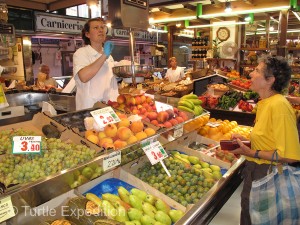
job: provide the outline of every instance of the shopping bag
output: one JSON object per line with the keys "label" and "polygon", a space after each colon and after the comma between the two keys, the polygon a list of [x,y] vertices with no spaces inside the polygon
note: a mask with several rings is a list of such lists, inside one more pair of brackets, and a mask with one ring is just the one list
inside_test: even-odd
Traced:
{"label": "shopping bag", "polygon": [[[255,225],[300,225],[300,168],[292,167],[287,165],[275,166],[270,166],[270,168],[268,175],[259,180],[253,181],[250,196],[250,201],[249,210],[252,224]],[[275,152],[276,156],[278,157],[276,150]]]}

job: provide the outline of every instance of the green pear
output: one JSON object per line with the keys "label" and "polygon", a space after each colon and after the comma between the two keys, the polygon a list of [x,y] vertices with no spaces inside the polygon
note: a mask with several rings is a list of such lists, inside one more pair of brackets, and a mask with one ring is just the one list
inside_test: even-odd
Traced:
{"label": "green pear", "polygon": [[156,225],[164,225],[164,224],[158,221],[157,221],[153,224]]}
{"label": "green pear", "polygon": [[213,171],[212,173],[213,179],[218,180],[222,177],[222,173],[219,171]]}
{"label": "green pear", "polygon": [[127,225],[134,225],[136,224],[131,221],[125,221],[124,224]]}
{"label": "green pear", "polygon": [[161,211],[157,211],[155,215],[155,220],[160,222],[166,225],[171,225],[172,223],[172,221],[168,214],[164,213],[166,212]]}
{"label": "green pear", "polygon": [[127,211],[123,206],[119,205],[116,209],[117,214],[116,215],[114,219],[120,222],[130,221],[129,220],[129,218],[127,214]]}
{"label": "green pear", "polygon": [[200,163],[203,169],[204,168],[209,168],[209,164],[207,162],[201,161],[200,162]]}
{"label": "green pear", "polygon": [[221,169],[219,166],[215,165],[210,165],[210,169],[213,171],[219,171],[220,173]]}
{"label": "green pear", "polygon": [[159,199],[157,199],[155,203],[155,205],[156,209],[164,212],[168,214],[168,213],[170,210],[171,209],[169,205],[166,204],[163,200]]}
{"label": "green pear", "polygon": [[139,221],[143,215],[143,211],[135,208],[130,208],[127,212],[128,216],[131,221],[136,220],[138,220]]}
{"label": "green pear", "polygon": [[180,157],[187,159],[188,159],[189,156],[188,155],[179,153]]}
{"label": "green pear", "polygon": [[101,207],[104,213],[104,215],[110,218],[114,219],[117,213],[117,212],[113,205],[107,200],[102,200],[102,205]]}
{"label": "green pear", "polygon": [[176,223],[182,216],[183,218],[184,212],[180,210],[178,210],[172,209],[169,211],[169,215],[173,223]]}
{"label": "green pear", "polygon": [[199,164],[195,164],[194,166],[193,164],[193,168],[201,169],[203,167]]}
{"label": "green pear", "polygon": [[105,193],[103,194],[102,195],[102,199],[105,200],[106,200],[112,203],[113,202],[118,201],[116,200],[121,200],[120,197],[114,194],[109,193]]}
{"label": "green pear", "polygon": [[208,172],[207,170],[201,169],[203,172],[204,177],[206,178],[213,179],[213,177],[212,173]]}
{"label": "green pear", "polygon": [[147,215],[143,215],[140,220],[142,224],[143,225],[154,225],[156,221],[156,220],[151,217]]}
{"label": "green pear", "polygon": [[143,212],[147,215],[152,216],[150,217],[154,218],[155,214],[157,211],[155,207],[149,203],[147,202],[143,202],[142,205]]}
{"label": "green pear", "polygon": [[131,191],[132,194],[138,197],[143,201],[146,199],[147,193],[144,191],[140,190],[136,188],[132,188]]}
{"label": "green pear", "polygon": [[195,165],[200,163],[200,161],[198,157],[194,156],[188,156],[188,160],[193,164]]}
{"label": "green pear", "polygon": [[142,210],[142,203],[143,201],[138,197],[132,194],[129,196],[130,206],[131,204],[131,206],[140,210]]}
{"label": "green pear", "polygon": [[92,175],[93,175],[94,171],[93,169],[89,167],[85,167],[82,171],[83,172],[81,172],[83,176],[84,176],[88,179],[91,179]]}
{"label": "green pear", "polygon": [[150,194],[147,194],[145,201],[151,204],[152,205],[154,205],[156,200],[156,197]]}
{"label": "green pear", "polygon": [[118,188],[118,192],[119,196],[124,202],[129,203],[130,203],[129,200],[129,196],[130,194],[128,190],[121,186],[119,187]]}
{"label": "green pear", "polygon": [[130,222],[133,222],[134,225],[142,225],[140,221],[138,220],[134,220]]}

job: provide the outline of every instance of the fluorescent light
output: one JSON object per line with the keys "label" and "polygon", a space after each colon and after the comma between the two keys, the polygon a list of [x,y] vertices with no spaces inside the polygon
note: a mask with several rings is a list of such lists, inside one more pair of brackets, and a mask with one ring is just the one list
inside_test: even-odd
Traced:
{"label": "fluorescent light", "polygon": [[197,16],[200,18],[209,18],[220,17],[225,16],[223,17],[230,16],[241,14],[247,14],[252,13],[265,12],[276,11],[280,11],[285,9],[289,9],[290,7],[289,5],[287,6],[269,7],[269,8],[251,9],[247,10],[233,11],[230,13],[223,12],[221,13],[209,14]]}
{"label": "fluorescent light", "polygon": [[218,23],[214,24],[216,23],[211,24],[201,25],[188,26],[187,28],[203,28],[208,27],[221,26],[234,25],[247,24],[250,22],[236,22],[232,21],[228,22],[224,21],[222,23]]}
{"label": "fluorescent light", "polygon": [[297,12],[292,11],[295,16],[296,16],[299,21],[300,21],[300,18]]}
{"label": "fluorescent light", "polygon": [[272,25],[269,29],[269,31],[274,31],[274,27]]}
{"label": "fluorescent light", "polygon": [[168,18],[162,19],[153,20],[155,19],[151,20],[149,18],[149,23],[152,24],[158,23],[169,22],[175,22],[183,20],[190,20],[197,19],[197,17],[195,16],[187,16],[185,17]]}
{"label": "fluorescent light", "polygon": [[152,32],[163,33],[168,33],[168,31],[164,30],[155,29],[151,28],[148,28],[148,32]]}

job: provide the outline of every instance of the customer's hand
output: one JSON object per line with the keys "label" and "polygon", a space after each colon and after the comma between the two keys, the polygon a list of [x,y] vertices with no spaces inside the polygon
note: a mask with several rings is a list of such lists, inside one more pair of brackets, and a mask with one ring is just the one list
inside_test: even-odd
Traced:
{"label": "customer's hand", "polygon": [[104,53],[108,59],[108,57],[109,57],[114,47],[113,43],[109,41],[106,41],[104,45]]}
{"label": "customer's hand", "polygon": [[234,133],[233,135],[232,133],[231,139],[240,139],[242,141],[248,141],[248,139],[241,135],[236,133]]}
{"label": "customer's hand", "polygon": [[253,150],[243,143],[241,139],[237,138],[236,139],[236,140],[240,147],[234,150],[230,151],[230,152],[234,154],[238,154],[248,156],[253,157]]}

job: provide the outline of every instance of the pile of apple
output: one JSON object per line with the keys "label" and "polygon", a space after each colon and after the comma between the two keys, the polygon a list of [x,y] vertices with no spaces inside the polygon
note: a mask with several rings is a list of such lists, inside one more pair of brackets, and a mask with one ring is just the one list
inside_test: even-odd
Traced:
{"label": "pile of apple", "polygon": [[128,145],[132,144],[155,134],[157,132],[152,128],[144,126],[143,122],[137,121],[130,122],[126,115],[121,113],[117,113],[117,114],[121,121],[117,123],[113,124],[109,124],[104,127],[103,131],[89,130],[85,131],[85,137],[90,141],[106,149],[117,149],[115,150],[121,149]]}
{"label": "pile of apple", "polygon": [[114,108],[135,114],[141,116],[143,121],[149,122],[154,125],[160,127],[164,127],[169,128],[185,121],[189,119],[186,113],[182,111],[180,111],[174,106],[172,111],[170,108],[169,110],[157,112],[155,104],[153,100],[149,96],[141,95],[137,96],[133,96],[126,94],[122,94],[117,97],[117,102],[108,101],[108,105]]}

